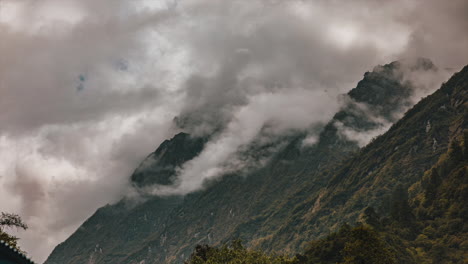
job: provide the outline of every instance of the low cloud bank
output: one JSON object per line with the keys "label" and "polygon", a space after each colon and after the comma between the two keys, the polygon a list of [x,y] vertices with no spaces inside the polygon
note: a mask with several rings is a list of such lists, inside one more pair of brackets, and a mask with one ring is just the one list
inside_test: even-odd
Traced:
{"label": "low cloud bank", "polygon": [[[128,177],[142,159],[164,140],[182,128],[195,135],[217,134],[198,157],[183,166],[176,193],[186,193],[199,188],[203,179],[219,176],[225,160],[251,141],[267,126],[271,135],[317,126],[329,120],[340,104],[336,98],[356,85],[363,73],[376,65],[402,58],[422,56],[432,58],[439,67],[459,68],[468,61],[467,46],[467,2],[462,0],[443,1],[393,1],[386,3],[364,0],[350,2],[318,1],[286,1],[264,0],[242,1],[190,0],[183,1],[119,0],[3,0],[0,4],[0,118],[0,210],[21,214],[31,228],[19,234],[22,247],[38,262],[43,261],[55,245],[62,241],[100,206],[117,200],[128,192]],[[418,74],[408,79],[431,80]],[[316,135],[312,133],[308,140],[312,144]],[[172,123],[177,116],[179,128]]]}

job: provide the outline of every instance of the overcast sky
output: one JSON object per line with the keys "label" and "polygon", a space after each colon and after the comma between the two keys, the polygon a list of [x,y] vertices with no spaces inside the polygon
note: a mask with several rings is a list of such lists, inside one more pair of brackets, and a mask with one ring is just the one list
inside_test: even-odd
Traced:
{"label": "overcast sky", "polygon": [[191,134],[210,134],[214,129],[224,128],[223,132],[182,174],[188,180],[184,192],[199,188],[201,175],[216,175],[219,164],[241,146],[250,142],[265,124],[273,124],[275,134],[292,129],[303,129],[329,120],[341,105],[336,96],[354,87],[364,74],[375,66],[403,58],[428,57],[439,67],[459,69],[468,63],[468,1],[408,0],[385,1],[371,0],[346,1],[278,0],[131,0],[0,0],[0,211],[19,213],[30,227],[28,231],[19,233],[21,246],[36,262],[42,262],[56,245],[64,240],[99,207],[116,201],[129,191],[128,178],[139,162],[162,142],[178,131],[172,120],[177,117]]}

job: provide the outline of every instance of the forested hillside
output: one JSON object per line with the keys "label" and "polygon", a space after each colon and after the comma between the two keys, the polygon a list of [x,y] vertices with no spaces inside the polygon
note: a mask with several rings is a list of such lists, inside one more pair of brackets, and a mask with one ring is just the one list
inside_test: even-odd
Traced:
{"label": "forested hillside", "polygon": [[[296,132],[276,139],[271,143],[282,147],[269,157],[266,165],[242,174],[233,173],[208,183],[205,189],[185,196],[152,197],[143,195],[142,200],[125,199],[115,205],[109,205],[100,209],[67,240],[56,248],[46,263],[180,263],[187,259],[197,244],[209,244],[214,256],[231,254],[228,248],[213,249],[235,239],[241,239],[247,248],[264,252],[246,251],[236,244],[237,249],[273,262],[290,261],[302,263],[376,263],[372,262],[357,262],[357,258],[372,259],[357,248],[376,245],[380,247],[372,257],[385,258],[390,263],[463,263],[467,250],[465,203],[468,195],[466,172],[467,167],[466,132],[467,127],[468,67],[456,74],[438,90],[414,106],[384,134],[376,138],[367,146],[360,148],[358,142],[345,136],[339,128],[345,127],[354,131],[372,131],[382,126],[379,120],[394,123],[395,114],[409,106],[413,88],[394,73],[400,64],[392,63],[366,74],[361,82],[349,94],[349,101],[322,130],[318,142],[310,147],[302,144],[308,133]],[[155,183],[170,184],[176,167],[198,154],[207,140],[180,134],[162,144],[149,158],[152,162],[142,164],[132,177],[135,186]],[[268,260],[271,253],[285,254],[284,259]],[[422,64],[430,70],[435,66],[424,60]],[[377,243],[368,245],[365,238]],[[184,155],[178,157],[178,150],[183,150]],[[200,260],[192,259],[193,263],[205,263]],[[294,260],[287,257],[299,254]]]}
{"label": "forested hillside", "polygon": [[[417,105],[387,133],[373,142],[339,169],[324,190],[329,198],[329,202],[336,203],[324,208],[330,213],[324,216],[330,224],[330,218],[340,210],[348,213],[348,222],[358,223],[358,227],[352,228],[343,220],[343,212],[338,222],[344,223],[337,232],[322,239],[306,243],[305,250],[292,259],[281,259],[271,263],[446,263],[465,263],[468,259],[468,228],[467,224],[468,180],[468,133],[467,129],[468,67],[466,67],[438,91]],[[200,258],[200,246],[190,258],[190,263],[220,263],[228,256],[230,263],[235,263],[236,259],[248,259],[246,263],[255,263],[265,257],[263,252],[250,252],[234,247],[228,250],[246,252],[247,257],[226,252],[226,247],[220,250],[208,248],[208,258]],[[422,173],[410,173],[415,166],[432,164]],[[314,201],[311,213],[317,212],[318,200],[327,196],[323,195]],[[367,204],[366,208],[358,214],[354,210],[359,206],[355,203]],[[367,196],[376,185],[381,189],[372,196]],[[365,172],[371,167],[373,176]],[[407,154],[398,151],[401,146]],[[420,123],[420,128],[410,125]],[[406,164],[408,171],[402,170]],[[345,184],[347,188],[337,188]],[[301,225],[308,225],[304,220]],[[372,204],[378,208],[377,213]],[[356,186],[353,192],[352,186]]]}

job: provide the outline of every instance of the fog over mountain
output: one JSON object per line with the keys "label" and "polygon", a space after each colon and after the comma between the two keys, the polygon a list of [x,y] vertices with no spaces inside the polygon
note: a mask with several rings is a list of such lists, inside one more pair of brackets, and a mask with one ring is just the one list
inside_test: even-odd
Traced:
{"label": "fog over mountain", "polygon": [[[201,154],[181,169],[181,186],[167,190],[153,190],[154,195],[174,192],[184,194],[202,187],[203,179],[220,175],[221,164],[241,147],[252,141],[262,129],[269,128],[268,135],[275,136],[294,130],[305,130],[324,125],[343,104],[340,95],[354,87],[364,72],[372,70],[374,66],[401,59],[430,58],[441,71],[430,75],[403,69],[402,74],[418,88],[412,103],[436,90],[453,69],[458,69],[468,62],[468,16],[468,2],[463,0],[443,1],[346,1],[264,0],[242,1],[190,0],[171,1],[155,0],[0,0],[0,211],[19,213],[30,227],[28,231],[18,233],[20,244],[37,262],[42,262],[56,245],[67,237],[100,206],[114,202],[133,192],[128,179],[138,164],[165,139],[182,130],[195,135],[215,135]],[[384,128],[371,135],[348,134],[364,145],[374,136],[384,132]],[[309,137],[312,143],[316,132],[312,129]]]}

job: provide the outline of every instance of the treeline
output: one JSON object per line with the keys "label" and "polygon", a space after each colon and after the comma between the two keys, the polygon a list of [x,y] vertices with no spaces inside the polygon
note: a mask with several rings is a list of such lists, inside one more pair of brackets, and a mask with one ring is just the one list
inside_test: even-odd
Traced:
{"label": "treeline", "polygon": [[394,250],[384,241],[379,233],[370,227],[362,225],[352,228],[345,224],[339,231],[323,239],[311,242],[303,254],[298,254],[293,257],[282,255],[268,255],[261,251],[251,250],[244,248],[239,240],[234,240],[230,246],[226,245],[219,247],[212,247],[205,245],[198,245],[186,264],[274,264],[280,264],[339,263],[345,264],[358,263],[366,264],[371,263],[392,264],[397,263]]}

